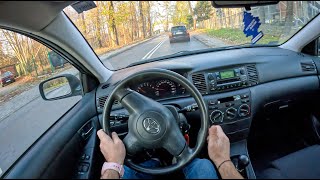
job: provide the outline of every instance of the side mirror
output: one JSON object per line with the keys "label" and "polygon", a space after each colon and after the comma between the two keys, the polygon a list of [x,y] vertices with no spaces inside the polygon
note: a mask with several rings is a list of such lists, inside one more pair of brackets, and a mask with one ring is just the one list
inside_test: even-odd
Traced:
{"label": "side mirror", "polygon": [[63,74],[52,78],[50,78],[44,81],[39,84],[39,90],[41,95],[44,100],[54,100],[61,99],[73,96],[82,95],[82,90],[80,81],[76,76],[69,74]]}

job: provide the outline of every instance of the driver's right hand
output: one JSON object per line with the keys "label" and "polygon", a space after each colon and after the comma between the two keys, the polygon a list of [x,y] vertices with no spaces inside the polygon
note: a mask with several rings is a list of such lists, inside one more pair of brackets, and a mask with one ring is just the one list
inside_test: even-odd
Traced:
{"label": "driver's right hand", "polygon": [[228,138],[219,125],[214,125],[209,128],[209,133],[207,138],[208,146],[208,152],[210,159],[214,162],[216,166],[219,166],[222,162],[226,160],[230,160],[230,143]]}
{"label": "driver's right hand", "polygon": [[100,149],[104,157],[107,162],[112,162],[117,163],[121,165],[123,165],[124,160],[126,155],[126,152],[125,147],[122,141],[115,132],[112,132],[112,138],[105,133],[101,128],[97,133],[98,136],[100,140]]}

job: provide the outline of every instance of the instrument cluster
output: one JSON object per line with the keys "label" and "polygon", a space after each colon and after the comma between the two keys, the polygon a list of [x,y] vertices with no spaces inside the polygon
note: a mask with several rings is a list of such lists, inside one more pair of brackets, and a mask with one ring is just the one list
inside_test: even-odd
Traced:
{"label": "instrument cluster", "polygon": [[178,97],[190,95],[186,92],[186,89],[179,84],[172,81],[168,79],[157,79],[155,80],[151,80],[140,83],[138,85],[134,85],[131,88],[141,94],[153,99],[159,100],[160,99],[165,99]]}

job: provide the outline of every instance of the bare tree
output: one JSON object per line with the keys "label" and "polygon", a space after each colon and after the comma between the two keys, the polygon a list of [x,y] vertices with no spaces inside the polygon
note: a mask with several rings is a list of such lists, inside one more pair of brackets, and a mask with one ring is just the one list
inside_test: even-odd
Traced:
{"label": "bare tree", "polygon": [[147,9],[148,13],[147,11],[148,16],[149,30],[149,36],[152,36],[152,27],[151,16],[150,1],[147,1]]}
{"label": "bare tree", "polygon": [[110,1],[110,5],[109,9],[110,13],[111,26],[113,33],[115,37],[114,37],[115,39],[114,40],[116,45],[119,46],[119,42],[117,28],[115,23],[114,12],[115,12],[114,10],[114,6],[113,1]]}
{"label": "bare tree", "polygon": [[96,32],[95,32],[97,40],[98,40],[98,45],[100,49],[102,47],[101,36],[101,29],[100,14],[100,8],[99,4],[100,5],[99,1],[97,1],[96,17]]}
{"label": "bare tree", "polygon": [[84,12],[82,12],[81,15],[82,23],[85,36],[87,34],[86,29],[86,25],[84,16]]}
{"label": "bare tree", "polygon": [[191,1],[188,1],[189,13],[193,14],[192,15],[193,21],[193,29],[196,29],[196,19],[194,11],[192,8],[191,3]]}
{"label": "bare tree", "polygon": [[146,38],[146,33],[145,20],[143,12],[142,1],[139,1],[139,5],[140,17],[140,21],[142,22],[142,26],[143,38]]}

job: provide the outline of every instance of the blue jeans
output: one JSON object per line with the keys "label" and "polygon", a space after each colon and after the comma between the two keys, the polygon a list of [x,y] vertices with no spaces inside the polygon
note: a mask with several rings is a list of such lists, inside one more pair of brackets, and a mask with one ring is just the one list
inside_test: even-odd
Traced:
{"label": "blue jeans", "polygon": [[[186,179],[218,179],[218,177],[214,167],[210,160],[204,159],[195,158],[193,161],[188,164],[183,168],[183,172],[185,176]],[[125,172],[123,178],[124,179],[153,179],[153,176],[151,175],[138,172],[126,166],[124,166]],[[150,167],[157,167],[161,164],[157,161],[151,159],[140,164],[141,166]]]}

